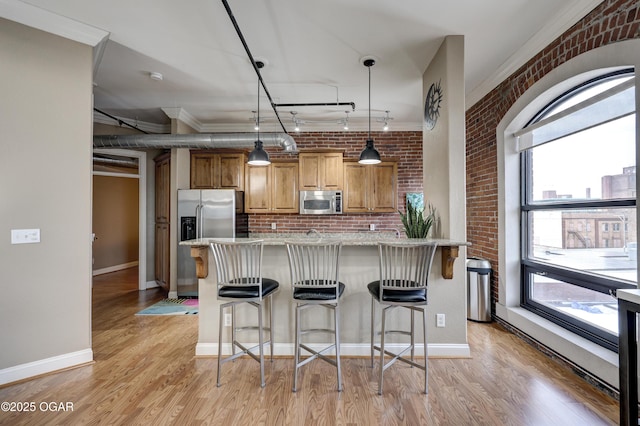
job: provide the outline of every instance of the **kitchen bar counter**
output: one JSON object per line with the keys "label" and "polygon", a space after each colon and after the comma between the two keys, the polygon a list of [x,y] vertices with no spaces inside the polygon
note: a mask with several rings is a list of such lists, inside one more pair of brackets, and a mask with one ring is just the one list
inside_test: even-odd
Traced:
{"label": "kitchen bar counter", "polygon": [[[366,285],[379,277],[378,241],[396,242],[406,244],[423,241],[404,238],[396,238],[394,233],[367,232],[355,234],[337,234],[325,233],[308,235],[304,234],[251,234],[252,239],[264,239],[263,276],[279,281],[280,287],[274,298],[274,347],[276,355],[289,356],[293,354],[294,340],[294,305],[292,300],[289,267],[285,241],[293,240],[316,241],[323,239],[341,239],[343,243],[340,265],[340,280],[345,283],[346,288],[341,300],[341,353],[346,356],[368,356],[371,300]],[[430,275],[428,315],[434,320],[428,323],[429,345],[429,355],[447,357],[470,357],[470,351],[466,337],[466,267],[463,261],[454,262],[459,253],[464,261],[467,242],[442,239],[435,240],[439,245]],[[199,300],[199,333],[196,356],[216,356],[218,348],[218,327],[220,302],[217,297],[217,283],[214,262],[210,247],[211,240],[206,238],[181,242],[182,245],[189,246],[197,267]],[[311,316],[319,328],[331,328],[332,316],[319,311]],[[407,311],[397,310],[390,315],[388,327],[392,328],[406,322]],[[239,324],[255,323],[255,313],[248,308],[238,314]],[[436,327],[435,314],[446,314],[446,328]],[[230,347],[225,344],[222,349],[224,353],[230,353]],[[319,347],[325,342],[317,341]],[[225,332],[230,333],[229,328],[224,328]],[[451,278],[442,278],[448,274]]]}
{"label": "kitchen bar counter", "polygon": [[[250,238],[226,239],[235,241],[262,239],[265,246],[284,246],[286,241],[301,242],[305,241],[340,240],[344,246],[377,246],[379,242],[409,244],[413,243],[436,242],[442,253],[442,276],[446,279],[453,279],[453,264],[458,256],[458,247],[468,245],[470,243],[445,239],[411,239],[396,237],[396,233],[380,232],[369,232],[367,233],[313,233],[309,234],[291,233],[278,233],[260,234],[252,233]],[[205,278],[206,268],[202,266],[207,263],[208,250],[201,250],[202,246],[207,249],[212,240],[226,240],[224,239],[204,238],[180,242],[181,245],[192,246],[192,256],[200,267],[197,270],[198,278]]]}

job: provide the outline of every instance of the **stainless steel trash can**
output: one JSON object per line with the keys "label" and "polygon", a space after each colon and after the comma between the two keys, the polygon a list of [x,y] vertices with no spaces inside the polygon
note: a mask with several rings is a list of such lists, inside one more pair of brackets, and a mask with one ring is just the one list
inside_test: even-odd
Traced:
{"label": "stainless steel trash can", "polygon": [[468,283],[467,300],[467,319],[480,322],[491,322],[491,285],[490,281],[491,267],[489,260],[475,258],[468,258],[466,262]]}

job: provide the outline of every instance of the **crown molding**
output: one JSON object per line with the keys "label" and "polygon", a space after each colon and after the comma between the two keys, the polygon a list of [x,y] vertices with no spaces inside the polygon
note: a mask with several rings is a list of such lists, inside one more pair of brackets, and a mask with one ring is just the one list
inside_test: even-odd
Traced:
{"label": "crown molding", "polygon": [[103,30],[68,18],[17,0],[0,0],[0,17],[40,30],[93,47],[97,46],[100,42],[109,36],[109,32]]}
{"label": "crown molding", "polygon": [[[136,126],[140,129],[150,133],[162,134],[171,133],[171,127],[170,125],[145,122],[134,120],[129,118],[114,116],[118,119],[129,123]],[[96,111],[93,111],[93,122],[113,126],[120,126],[119,122],[115,120]]]}
{"label": "crown molding", "polygon": [[468,109],[483,98],[487,94],[510,76],[519,68],[541,51],[600,4],[603,0],[582,0],[572,2],[572,4],[562,11],[558,13],[530,39],[504,62],[495,72],[476,87],[466,96],[466,109]]}
{"label": "crown molding", "polygon": [[197,119],[184,109],[180,107],[161,107],[161,110],[171,119],[176,119],[186,124],[198,132],[203,133],[203,124]]}

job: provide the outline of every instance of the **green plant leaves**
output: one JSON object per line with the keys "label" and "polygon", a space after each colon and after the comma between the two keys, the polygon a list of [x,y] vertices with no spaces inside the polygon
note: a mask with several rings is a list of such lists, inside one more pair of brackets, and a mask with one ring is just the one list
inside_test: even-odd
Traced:
{"label": "green plant leaves", "polygon": [[419,210],[414,207],[412,203],[407,203],[407,210],[406,215],[399,211],[404,228],[405,233],[408,238],[427,238],[430,230],[435,220],[436,214],[435,208],[429,202],[429,213],[425,218],[423,210]]}

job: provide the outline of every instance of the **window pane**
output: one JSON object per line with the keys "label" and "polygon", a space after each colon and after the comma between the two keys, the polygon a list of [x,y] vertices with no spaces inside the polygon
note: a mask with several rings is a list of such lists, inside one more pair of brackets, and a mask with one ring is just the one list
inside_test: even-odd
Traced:
{"label": "window pane", "polygon": [[549,278],[542,275],[533,274],[531,278],[531,299],[536,302],[550,309],[569,316],[574,319],[586,322],[600,330],[612,333],[617,335],[618,330],[617,301],[615,297]]}
{"label": "window pane", "polygon": [[611,208],[609,209],[562,209],[537,210],[528,213],[529,235],[528,259],[610,278],[624,280],[630,283],[637,283],[636,208]]}
{"label": "window pane", "polygon": [[531,202],[546,202],[576,200],[636,198],[635,171],[635,114],[560,139],[556,141],[539,146],[530,149],[531,173],[530,193],[526,197]]}
{"label": "window pane", "polygon": [[564,110],[599,94],[605,91],[621,84],[633,78],[633,76],[623,76],[604,81],[579,91],[575,94],[555,105],[537,119],[540,120],[550,117]]}

